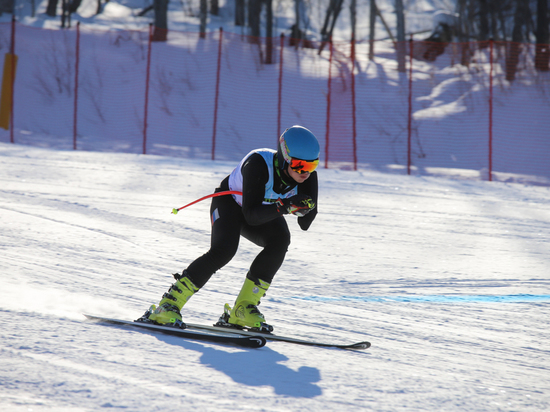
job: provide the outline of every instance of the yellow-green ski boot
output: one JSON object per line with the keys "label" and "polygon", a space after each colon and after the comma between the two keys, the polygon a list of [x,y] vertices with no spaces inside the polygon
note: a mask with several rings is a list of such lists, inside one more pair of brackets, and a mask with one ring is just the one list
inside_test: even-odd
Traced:
{"label": "yellow-green ski boot", "polygon": [[269,333],[273,331],[273,327],[267,324],[263,315],[256,307],[260,304],[260,300],[265,294],[270,285],[266,282],[259,280],[256,282],[246,278],[242,288],[236,300],[233,309],[226,303],[224,313],[217,325],[220,326],[235,327],[241,329],[246,329],[265,333]]}
{"label": "yellow-green ski boot", "polygon": [[160,325],[176,327],[184,329],[186,326],[182,319],[180,311],[187,302],[191,296],[199,290],[187,276],[186,278],[185,274],[174,274],[176,281],[170,288],[168,292],[164,294],[158,306],[152,305],[151,307],[139,321],[149,322]]}

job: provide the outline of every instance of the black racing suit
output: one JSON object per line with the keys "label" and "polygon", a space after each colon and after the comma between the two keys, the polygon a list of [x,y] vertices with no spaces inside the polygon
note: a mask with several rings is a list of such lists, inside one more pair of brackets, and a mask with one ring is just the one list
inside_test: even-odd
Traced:
{"label": "black racing suit", "polygon": [[[212,217],[216,211],[216,219],[212,219],[211,246],[208,252],[191,263],[185,273],[198,288],[202,288],[216,271],[224,266],[233,258],[237,251],[241,235],[263,249],[254,260],[246,277],[254,281],[260,279],[270,284],[275,274],[283,263],[291,238],[287,223],[277,204],[263,204],[266,184],[268,180],[269,172],[264,158],[256,153],[250,156],[242,167],[243,185],[242,208],[230,195],[213,198],[210,211]],[[298,185],[298,193],[308,194],[317,206],[318,188],[317,172],[313,172],[306,181]],[[284,194],[296,186],[296,182],[281,171],[284,179],[290,181],[290,186],[274,171],[274,189],[276,193]],[[297,219],[302,230],[308,230],[317,213],[317,207],[306,215]],[[229,175],[221,183],[216,192],[229,190]]]}

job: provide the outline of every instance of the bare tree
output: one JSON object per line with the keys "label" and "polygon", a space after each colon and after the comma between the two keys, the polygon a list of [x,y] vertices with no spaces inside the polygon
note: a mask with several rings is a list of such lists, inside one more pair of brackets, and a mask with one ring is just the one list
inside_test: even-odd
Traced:
{"label": "bare tree", "polygon": [[218,16],[219,14],[219,1],[217,0],[210,0],[210,14]]}
{"label": "bare tree", "polygon": [[200,0],[200,37],[205,39],[206,35],[207,15],[207,0]]}
{"label": "bare tree", "polygon": [[259,37],[260,35],[261,12],[262,6],[262,0],[248,0],[248,25],[250,29],[250,35],[254,37]]}
{"label": "bare tree", "polygon": [[262,56],[261,46],[260,49],[260,59],[267,64],[272,64],[273,42],[273,7],[272,0],[249,0],[248,9],[248,24],[250,29],[250,33],[253,38],[250,40],[260,45],[262,8],[265,3],[266,9],[266,35],[265,33],[266,41],[266,54],[265,61]]}
{"label": "bare tree", "polygon": [[550,38],[549,31],[548,0],[537,0],[537,13],[536,42],[536,49],[535,66],[538,71],[549,71],[550,55]]}
{"label": "bare tree", "polygon": [[235,25],[238,26],[244,26],[245,24],[245,0],[235,0]]}
{"label": "bare tree", "polygon": [[472,27],[471,12],[472,11],[471,4],[469,4],[468,0],[457,0],[457,10],[459,18],[458,21],[458,39],[461,44],[461,49],[462,53],[461,58],[461,64],[465,66],[469,65],[471,56],[470,45],[469,46],[471,27]]}
{"label": "bare tree", "polygon": [[272,58],[273,50],[273,9],[272,0],[264,0],[266,7],[266,55],[265,64],[273,64]]}
{"label": "bare tree", "polygon": [[516,8],[514,18],[514,24],[512,34],[512,41],[509,46],[506,61],[506,79],[509,81],[514,81],[519,60],[519,56],[521,49],[520,43],[529,37],[526,31],[530,24],[530,12],[529,5],[523,0],[516,0]]}
{"label": "bare tree", "polygon": [[405,72],[406,70],[405,64],[406,56],[405,29],[405,23],[403,1],[401,0],[395,0],[395,10],[397,18],[397,50],[398,72]]}
{"label": "bare tree", "polygon": [[489,0],[479,0],[479,40],[483,41],[488,40],[489,36]]}
{"label": "bare tree", "polygon": [[58,0],[48,0],[48,2],[46,10],[46,14],[51,17],[55,17],[57,8]]}
{"label": "bare tree", "polygon": [[332,40],[332,36],[335,24],[340,13],[343,5],[343,0],[330,0],[325,17],[324,23],[320,33],[322,41],[320,46],[319,53],[321,53],[325,46],[327,42]]}
{"label": "bare tree", "polygon": [[375,31],[375,27],[377,11],[376,0],[370,0],[370,16],[369,23],[370,21],[369,28],[369,54],[368,56],[370,60],[374,60],[374,49]]}
{"label": "bare tree", "polygon": [[154,24],[154,30],[152,40],[155,41],[166,41],[168,28],[167,25],[167,20],[168,0],[154,0],[154,11],[155,15]]}
{"label": "bare tree", "polygon": [[354,41],[356,40],[356,18],[357,12],[356,14],[357,5],[357,1],[355,0],[351,0],[350,3],[350,11],[351,31],[351,40]]}
{"label": "bare tree", "polygon": [[0,15],[2,15],[4,13],[8,13],[13,14],[15,6],[15,0],[1,0],[0,3]]}
{"label": "bare tree", "polygon": [[294,39],[300,40],[301,38],[301,23],[300,25],[301,15],[300,11],[301,5],[301,1],[303,0],[294,0],[295,18],[295,24],[292,28],[292,33],[291,37]]}

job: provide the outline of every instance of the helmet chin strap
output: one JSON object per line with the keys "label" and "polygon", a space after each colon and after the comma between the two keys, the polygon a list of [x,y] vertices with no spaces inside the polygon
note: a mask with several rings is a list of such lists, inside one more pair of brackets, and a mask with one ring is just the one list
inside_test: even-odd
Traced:
{"label": "helmet chin strap", "polygon": [[[287,186],[293,186],[298,183],[287,174],[285,169],[280,169],[279,164],[277,156],[274,156],[274,164],[276,172],[278,176],[281,180],[284,185]],[[286,179],[287,177],[291,179],[290,180],[294,183],[289,183]]]}

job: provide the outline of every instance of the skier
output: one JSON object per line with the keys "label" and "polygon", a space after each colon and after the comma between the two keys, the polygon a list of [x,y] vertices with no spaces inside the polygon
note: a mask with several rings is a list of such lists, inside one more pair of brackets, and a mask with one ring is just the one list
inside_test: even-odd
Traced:
{"label": "skier", "polygon": [[232,308],[226,304],[219,325],[269,332],[273,330],[257,307],[283,262],[290,242],[290,232],[283,214],[295,214],[302,230],[308,230],[317,213],[318,182],[316,168],[319,162],[319,143],[312,132],[302,126],[294,126],[289,128],[280,136],[278,150],[264,149],[253,150],[244,157],[238,166],[221,183],[216,192],[231,190],[240,191],[242,195],[221,196],[213,198],[210,210],[212,227],[210,251],[194,261],[180,274],[173,274],[176,281],[162,298],[157,306],[153,305],[139,320],[167,326],[185,328],[180,311],[192,295],[201,289],[215,272],[227,264],[236,254],[241,235],[263,249],[252,262],[241,290]]}

